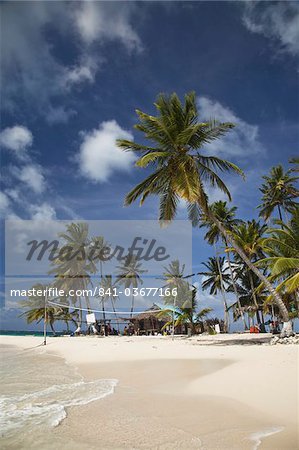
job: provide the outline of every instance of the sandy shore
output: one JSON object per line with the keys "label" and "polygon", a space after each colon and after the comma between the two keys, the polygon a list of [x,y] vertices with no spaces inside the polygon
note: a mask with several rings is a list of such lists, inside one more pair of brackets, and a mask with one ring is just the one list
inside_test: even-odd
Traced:
{"label": "sandy shore", "polygon": [[68,337],[49,338],[47,347],[40,346],[42,339],[38,337],[23,337],[1,336],[0,344],[15,345],[29,352],[52,353],[61,356],[71,365],[75,365],[86,379],[113,378],[119,380],[115,393],[101,400],[80,407],[70,408],[67,419],[58,427],[53,430],[53,435],[61,442],[70,443],[64,448],[115,448],[151,448],[172,449],[176,448],[229,449],[254,449],[261,442],[259,449],[295,450],[298,446],[298,346],[243,345],[252,341],[251,336],[230,335],[213,338],[172,339],[157,337],[111,337],[107,338],[89,337],[72,338]]}

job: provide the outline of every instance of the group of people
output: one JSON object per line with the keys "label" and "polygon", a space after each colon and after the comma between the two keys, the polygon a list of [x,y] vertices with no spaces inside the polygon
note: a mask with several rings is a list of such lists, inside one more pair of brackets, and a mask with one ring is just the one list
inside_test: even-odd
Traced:
{"label": "group of people", "polygon": [[88,327],[86,335],[87,334],[97,334],[103,336],[115,335],[119,335],[120,333],[113,327],[112,327],[110,322],[109,321],[104,323],[103,321],[99,322],[100,321],[96,321],[96,322],[92,324]]}

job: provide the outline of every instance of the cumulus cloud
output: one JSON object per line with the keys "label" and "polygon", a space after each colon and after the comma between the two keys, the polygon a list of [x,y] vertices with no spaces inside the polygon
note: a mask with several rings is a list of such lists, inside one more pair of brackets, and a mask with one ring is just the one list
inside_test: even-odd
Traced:
{"label": "cumulus cloud", "polygon": [[106,2],[83,2],[80,7],[75,13],[77,27],[81,37],[85,42],[89,44],[97,40],[101,40],[105,39],[112,40],[119,40],[129,49],[141,49],[141,42],[137,34],[130,23],[130,15],[135,5],[126,2],[122,3]]}
{"label": "cumulus cloud", "polygon": [[45,221],[56,220],[56,212],[54,208],[49,204],[48,203],[44,203],[40,205],[32,205],[30,209],[31,215],[31,219],[38,221]]}
{"label": "cumulus cloud", "polygon": [[202,120],[216,119],[221,122],[232,122],[237,126],[228,132],[225,136],[218,140],[216,140],[206,146],[206,150],[211,154],[218,155],[225,157],[249,157],[254,154],[262,154],[265,150],[259,140],[259,130],[258,125],[249,124],[236,115],[231,109],[212,99],[203,96],[198,98],[198,109]]}
{"label": "cumulus cloud", "polygon": [[9,205],[10,202],[8,197],[5,193],[1,192],[0,193],[0,213],[3,214],[7,212],[8,211]]}
{"label": "cumulus cloud", "polygon": [[20,180],[24,183],[34,192],[38,194],[42,193],[44,191],[45,187],[45,179],[42,173],[42,169],[41,167],[37,165],[31,164],[32,165],[27,165],[18,170],[16,170],[16,174],[19,179]]}
{"label": "cumulus cloud", "polygon": [[114,171],[129,171],[135,159],[134,155],[129,152],[125,152],[116,146],[116,139],[124,139],[133,140],[132,134],[120,127],[115,120],[100,123],[99,128],[91,131],[82,133],[83,141],[80,147],[79,159],[80,171],[86,177],[95,182],[106,182],[110,176]]}
{"label": "cumulus cloud", "polygon": [[9,127],[5,128],[0,134],[0,143],[3,147],[16,152],[20,154],[25,152],[27,148],[31,146],[33,142],[33,136],[30,130],[26,127],[19,125],[15,125],[17,126]]}
{"label": "cumulus cloud", "polygon": [[[100,67],[101,56],[101,45],[108,40],[115,40],[122,43],[124,47],[130,50],[137,50],[140,46],[140,40],[130,24],[132,14],[135,8],[134,4],[111,2],[33,2],[29,9],[27,3],[17,2],[7,2],[2,4],[1,55],[2,89],[2,107],[11,111],[15,110],[22,105],[34,105],[35,110],[47,118],[50,123],[65,122],[73,115],[65,108],[56,110],[60,105],[53,106],[53,98],[58,99],[68,94],[71,87],[93,82],[96,74]],[[44,31],[49,27],[56,29],[74,43],[75,55],[74,60],[66,64],[56,58],[55,53],[55,44],[50,39],[50,35]]]}
{"label": "cumulus cloud", "polygon": [[244,6],[243,23],[251,32],[261,34],[280,43],[280,50],[286,51],[293,55],[299,55],[299,4],[296,2],[287,2],[245,2]]}

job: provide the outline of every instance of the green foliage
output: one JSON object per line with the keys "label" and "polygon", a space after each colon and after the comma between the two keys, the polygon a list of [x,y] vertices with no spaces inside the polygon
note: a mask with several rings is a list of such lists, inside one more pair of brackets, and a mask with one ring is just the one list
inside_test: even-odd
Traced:
{"label": "green foliage", "polygon": [[153,172],[141,182],[126,196],[125,204],[128,205],[140,198],[140,205],[150,195],[157,195],[160,199],[160,209],[159,220],[164,221],[170,221],[175,217],[179,199],[185,200],[187,204],[188,215],[194,226],[198,224],[200,212],[208,210],[208,199],[205,188],[206,184],[220,189],[230,198],[230,191],[216,172],[234,172],[243,176],[241,169],[231,162],[215,157],[206,156],[199,152],[205,145],[225,135],[234,125],[228,122],[223,123],[213,120],[206,122],[199,122],[195,93],[191,92],[185,96],[185,100],[183,104],[175,93],[168,97],[163,94],[159,95],[155,104],[157,115],[153,116],[138,110],[136,112],[140,121],[134,126],[153,145],[149,146],[126,140],[118,140],[117,145],[125,151],[133,151],[140,155],[136,165],[142,168],[149,166],[153,167]]}
{"label": "green foliage", "polygon": [[[257,207],[260,209],[260,216],[267,220],[268,220],[273,213],[274,210],[277,206],[280,216],[280,220],[282,220],[281,212],[281,208],[287,212],[291,212],[296,204],[295,199],[299,197],[299,192],[294,184],[299,178],[295,176],[291,176],[292,169],[284,172],[283,166],[279,165],[272,168],[269,176],[262,176],[265,182],[260,189],[263,195],[262,198],[262,204]],[[296,159],[293,160],[296,164]]]}

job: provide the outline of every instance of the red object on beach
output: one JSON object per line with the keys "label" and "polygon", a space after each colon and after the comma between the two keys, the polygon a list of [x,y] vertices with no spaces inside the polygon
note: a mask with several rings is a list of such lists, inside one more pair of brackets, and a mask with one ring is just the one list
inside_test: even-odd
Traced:
{"label": "red object on beach", "polygon": [[250,329],[250,333],[259,333],[259,330],[257,326],[251,326]]}

